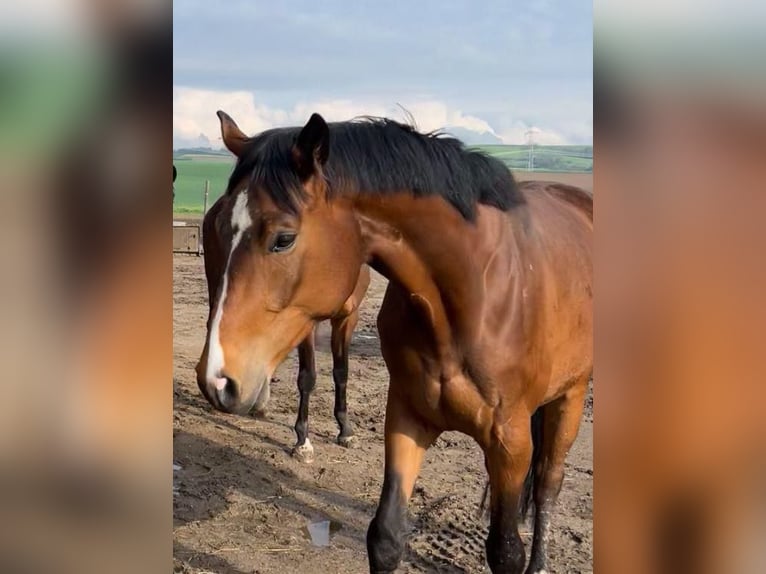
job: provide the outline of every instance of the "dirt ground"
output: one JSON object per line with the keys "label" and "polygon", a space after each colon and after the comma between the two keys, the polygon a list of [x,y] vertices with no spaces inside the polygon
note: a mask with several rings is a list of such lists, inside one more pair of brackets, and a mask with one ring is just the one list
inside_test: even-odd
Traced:
{"label": "dirt ground", "polygon": [[[279,369],[273,382],[269,410],[263,418],[231,416],[214,411],[198,391],[193,370],[205,339],[206,291],[202,259],[191,255],[174,255],[174,465],[174,571],[183,573],[344,574],[368,572],[364,533],[375,511],[382,481],[384,411],[388,380],[377,339],[375,320],[387,281],[375,273],[352,344],[348,394],[349,414],[360,444],[351,450],[336,445],[328,324],[320,326],[317,354],[318,382],[310,406],[310,437],[315,449],[315,461],[307,466],[290,457],[298,395],[296,387],[297,359],[294,352]],[[446,432],[428,452],[410,507],[411,537],[400,573],[444,572],[487,572],[483,551],[488,522],[477,514],[486,478],[481,452],[468,436]],[[551,571],[558,574],[592,572],[592,397],[568,462],[566,476],[552,530],[550,547]],[[331,520],[330,546],[314,547],[305,528],[310,522]],[[527,544],[532,537],[526,524],[521,535]]]}

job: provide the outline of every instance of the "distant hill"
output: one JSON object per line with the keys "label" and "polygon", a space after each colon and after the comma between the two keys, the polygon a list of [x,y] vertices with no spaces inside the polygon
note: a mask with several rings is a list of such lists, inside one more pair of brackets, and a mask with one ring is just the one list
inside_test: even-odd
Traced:
{"label": "distant hill", "polygon": [[[554,146],[540,146],[533,146],[532,169],[540,171],[571,172],[592,172],[593,166],[593,147],[588,145]],[[445,131],[461,139],[470,147],[480,149],[504,162],[510,169],[525,170],[529,167],[530,150],[528,145],[507,145],[495,143],[474,144],[459,133],[460,127]],[[173,159],[178,161],[189,160],[222,160],[228,163],[233,161],[233,156],[226,149],[216,150],[208,148],[183,148],[173,151]],[[467,132],[475,136],[477,140],[489,141],[498,139],[491,133],[480,134],[474,132]]]}
{"label": "distant hill", "polygon": [[[234,156],[226,150],[215,150],[205,147],[196,147],[173,150],[173,162],[179,174],[174,185],[175,194],[174,209],[175,213],[201,213],[203,209],[203,192],[208,181],[210,193],[208,205],[212,204],[224,191],[235,161]],[[535,146],[533,150],[533,170],[575,174],[592,173],[593,165],[593,146],[579,146]],[[530,151],[529,146],[518,145],[483,144],[469,146],[475,149],[479,149],[503,162],[522,179],[527,179]]]}
{"label": "distant hill", "polygon": [[197,147],[193,148],[180,148],[173,151],[173,159],[181,159],[187,156],[201,157],[202,156],[209,156],[212,158],[231,157],[231,153],[225,149],[214,150],[208,147]]}
{"label": "distant hill", "polygon": [[[532,169],[538,171],[569,172],[593,172],[593,147],[588,145],[550,146],[536,145],[532,151]],[[474,146],[501,160],[512,170],[527,170],[530,162],[530,147],[526,145],[480,145]]]}

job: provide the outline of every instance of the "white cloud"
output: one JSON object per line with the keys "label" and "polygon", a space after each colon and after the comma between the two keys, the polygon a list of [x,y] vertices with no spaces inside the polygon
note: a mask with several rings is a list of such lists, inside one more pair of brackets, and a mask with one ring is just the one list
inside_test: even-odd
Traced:
{"label": "white cloud", "polygon": [[[246,134],[255,134],[270,128],[289,125],[302,125],[313,112],[319,112],[327,121],[343,121],[362,115],[384,116],[403,121],[408,120],[404,112],[398,105],[340,99],[327,99],[318,101],[298,103],[290,109],[281,109],[257,103],[252,93],[245,91],[222,91],[204,90],[186,87],[174,87],[173,135],[174,148],[198,146],[202,135],[209,139],[213,147],[222,147],[219,122],[215,114],[218,109],[228,112]],[[487,121],[454,108],[441,101],[429,99],[419,99],[400,103],[414,118],[419,130],[426,131],[457,127],[480,133],[487,132],[500,138],[506,143],[526,143],[525,133],[531,127],[522,122],[516,122],[511,129],[498,134]],[[536,142],[540,144],[566,144],[566,138],[560,133],[551,129],[537,128]]]}
{"label": "white cloud", "polygon": [[211,142],[214,147],[222,147],[219,122],[215,111],[223,110],[233,117],[238,124],[246,133],[253,134],[278,125],[283,125],[290,120],[284,111],[256,104],[251,93],[244,91],[222,92],[179,87],[174,88],[173,131],[174,147],[194,145],[199,139],[200,134],[204,134]]}

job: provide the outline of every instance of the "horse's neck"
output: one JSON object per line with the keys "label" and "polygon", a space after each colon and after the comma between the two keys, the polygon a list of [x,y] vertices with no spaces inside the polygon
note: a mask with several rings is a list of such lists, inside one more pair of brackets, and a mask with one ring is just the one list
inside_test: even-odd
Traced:
{"label": "horse's neck", "polygon": [[473,223],[466,220],[440,197],[415,199],[403,195],[395,201],[374,199],[358,202],[357,211],[371,265],[390,280],[398,284],[409,297],[410,303],[419,308],[431,324],[438,347],[443,350],[454,348],[456,341],[473,340],[478,325],[477,316],[481,313],[486,288],[485,271],[499,250],[504,249],[503,241],[488,241],[488,236],[496,235],[502,226],[502,213],[487,217],[487,210]]}

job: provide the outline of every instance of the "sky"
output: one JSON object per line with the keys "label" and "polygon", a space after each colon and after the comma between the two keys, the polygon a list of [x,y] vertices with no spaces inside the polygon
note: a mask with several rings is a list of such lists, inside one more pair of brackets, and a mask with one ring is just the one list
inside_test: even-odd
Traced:
{"label": "sky", "polygon": [[592,144],[592,0],[472,0],[381,0],[373,1],[349,0],[221,0],[174,0],[174,148],[200,146],[222,148],[217,109],[227,111],[244,131],[251,135],[272,127],[303,125],[314,111],[331,121],[344,121],[360,115],[384,116],[403,121],[405,108],[422,131],[445,129],[469,143],[526,143],[530,131],[538,144]]}

